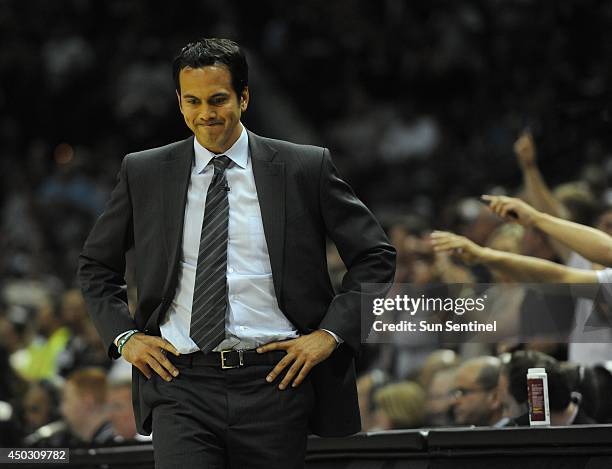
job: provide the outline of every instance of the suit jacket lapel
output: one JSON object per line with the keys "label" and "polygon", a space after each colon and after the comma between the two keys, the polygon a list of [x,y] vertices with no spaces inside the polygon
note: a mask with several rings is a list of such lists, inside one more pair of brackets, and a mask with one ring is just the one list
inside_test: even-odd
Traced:
{"label": "suit jacket lapel", "polygon": [[285,231],[285,167],[283,162],[273,162],[277,151],[272,148],[260,137],[249,131],[249,146],[256,188],[263,221],[264,232],[269,253],[276,296],[281,309],[284,309],[283,300],[281,296],[283,273]]}
{"label": "suit jacket lapel", "polygon": [[160,163],[160,178],[162,182],[162,201],[163,211],[162,222],[164,226],[163,232],[167,255],[169,272],[166,281],[164,292],[169,292],[169,288],[174,288],[173,281],[178,263],[184,223],[184,217],[187,193],[194,156],[193,137],[190,137],[177,145],[173,151],[167,154],[165,159]]}

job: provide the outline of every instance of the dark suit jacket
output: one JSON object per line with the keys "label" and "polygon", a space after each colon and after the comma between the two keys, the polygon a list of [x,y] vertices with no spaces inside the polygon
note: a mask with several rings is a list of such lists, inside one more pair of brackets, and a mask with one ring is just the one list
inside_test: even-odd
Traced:
{"label": "dark suit jacket", "polygon": [[[360,291],[361,283],[380,283],[379,294],[385,293],[394,276],[395,252],[377,221],[339,176],[327,149],[290,143],[261,137],[249,132],[249,144],[256,186],[270,258],[275,291],[280,309],[302,334],[322,328],[335,332],[345,341],[329,358],[315,367],[311,373],[317,399],[310,425],[311,432],[324,436],[340,436],[360,431],[360,423],[355,382],[354,359],[361,342]],[[116,336],[129,329],[138,329],[150,335],[160,335],[159,325],[176,292],[186,197],[194,155],[193,137],[166,146],[127,155],[123,161],[116,185],[106,208],[89,235],[79,259],[79,279],[89,312],[112,358],[118,358],[118,351],[113,342]],[[326,235],[335,243],[347,269],[340,291],[335,295],[328,275],[326,259]],[[146,378],[133,366],[133,402],[139,433],[149,434],[151,430],[151,411],[140,399],[140,389]],[[125,252],[131,249],[135,251],[135,277],[138,299],[134,317],[128,311],[125,279]]]}

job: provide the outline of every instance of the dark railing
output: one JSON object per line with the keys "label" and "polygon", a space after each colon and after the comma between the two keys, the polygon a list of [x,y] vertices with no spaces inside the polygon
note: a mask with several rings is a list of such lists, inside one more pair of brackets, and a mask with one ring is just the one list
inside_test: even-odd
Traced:
{"label": "dark railing", "polygon": [[[546,469],[612,468],[612,425],[581,426],[541,428],[465,428],[404,430],[359,434],[345,438],[309,438],[306,468],[363,468],[372,469],[413,468],[417,469],[494,468]],[[153,449],[150,443],[136,446],[124,446],[103,448],[75,449],[70,450],[70,463],[50,466],[55,467],[87,469],[153,469]],[[19,464],[21,468],[40,468],[41,464],[31,465]]]}

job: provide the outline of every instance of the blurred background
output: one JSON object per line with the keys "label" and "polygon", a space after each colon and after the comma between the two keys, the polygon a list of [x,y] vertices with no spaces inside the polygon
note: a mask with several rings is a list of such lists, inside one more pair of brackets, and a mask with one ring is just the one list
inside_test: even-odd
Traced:
{"label": "blurred background", "polygon": [[[483,193],[521,195],[538,205],[532,171],[542,176],[539,188],[554,197],[556,215],[606,229],[605,209],[612,200],[609,177],[612,173],[612,3],[601,0],[435,0],[426,2],[334,0],[237,2],[201,1],[170,2],[67,0],[61,2],[0,0],[0,425],[1,443],[49,446],[120,442],[136,438],[130,419],[129,368],[121,359],[111,364],[89,320],[75,282],[76,261],[88,231],[105,206],[123,155],[188,137],[189,133],[179,113],[171,73],[171,59],[185,43],[201,36],[227,37],[238,41],[247,52],[250,69],[251,105],[243,123],[252,131],[266,136],[329,147],[343,176],[383,223],[399,252],[397,281],[425,285],[435,282],[502,281],[480,266],[467,266],[432,252],[427,233],[440,228],[459,232],[482,244],[565,262],[544,237],[535,238],[493,217],[476,199]],[[594,421],[609,422],[610,414],[600,397],[611,389],[607,364],[612,352],[604,348],[579,354],[562,341],[522,341],[517,331],[505,344],[456,347],[441,340],[367,347],[358,364],[364,430],[459,424],[490,425],[502,418],[502,398],[492,399],[491,415],[470,415],[465,372],[484,393],[502,386],[512,389],[500,376],[512,376],[512,361],[554,364],[564,384],[559,406],[564,412],[571,399],[585,408]],[[560,306],[568,334],[574,327],[576,304]],[[522,296],[517,292],[507,323],[520,325]],[[344,267],[330,246],[330,269],[337,282]]]}

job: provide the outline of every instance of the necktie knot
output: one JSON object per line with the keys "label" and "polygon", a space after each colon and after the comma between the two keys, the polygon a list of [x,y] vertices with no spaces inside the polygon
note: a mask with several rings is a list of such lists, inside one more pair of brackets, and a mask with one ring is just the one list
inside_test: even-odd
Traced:
{"label": "necktie knot", "polygon": [[212,159],[212,163],[214,167],[215,174],[220,174],[224,173],[224,172],[230,163],[231,162],[230,158],[225,155],[221,155]]}

